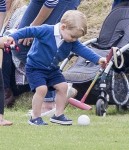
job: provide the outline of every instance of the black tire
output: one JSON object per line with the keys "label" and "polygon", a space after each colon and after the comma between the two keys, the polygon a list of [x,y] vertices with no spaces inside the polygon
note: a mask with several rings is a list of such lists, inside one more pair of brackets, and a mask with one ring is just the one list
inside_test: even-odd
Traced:
{"label": "black tire", "polygon": [[129,110],[129,106],[127,105],[120,106],[122,105],[116,105],[116,110],[119,111],[125,111]]}
{"label": "black tire", "polygon": [[99,116],[104,116],[106,113],[107,104],[105,104],[104,100],[100,99],[98,99],[98,101],[96,103],[96,115]]}

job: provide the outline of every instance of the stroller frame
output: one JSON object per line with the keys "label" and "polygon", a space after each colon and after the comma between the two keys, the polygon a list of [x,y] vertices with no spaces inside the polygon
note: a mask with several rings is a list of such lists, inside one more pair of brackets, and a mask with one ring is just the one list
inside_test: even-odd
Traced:
{"label": "stroller frame", "polygon": [[[112,58],[102,74],[100,81],[100,85],[99,86],[100,90],[100,94],[97,99],[96,106],[96,115],[101,116],[105,116],[106,114],[106,110],[108,106],[109,98],[109,96],[107,92],[106,91],[106,80],[107,76],[109,73],[113,65],[114,61],[114,57],[112,57]],[[123,106],[124,105],[128,102],[129,98],[129,93],[127,93],[126,99],[122,102],[118,102],[115,98],[114,96],[113,98],[114,100],[119,107]],[[121,53],[124,53],[128,48],[129,50],[129,44],[126,45],[120,49],[121,50],[117,52],[117,56],[119,56],[121,51]],[[126,75],[125,77],[123,73],[122,73],[124,78],[125,78],[126,84],[129,91],[129,85]],[[114,80],[114,76],[113,75],[112,80]],[[112,88],[112,92],[113,94],[113,90]]]}
{"label": "stroller frame", "polygon": [[[109,95],[107,91],[106,90],[107,85],[106,84],[106,80],[109,73],[114,63],[114,58],[113,55],[105,69],[101,72],[101,75],[99,85],[99,93],[100,91],[98,98],[97,97],[96,108],[96,115],[99,116],[105,116],[107,111],[109,99]],[[115,99],[115,95],[113,94],[114,95],[113,98],[119,108],[127,103],[129,99],[129,93],[127,93],[126,99],[122,102],[120,102]],[[129,49],[129,44],[126,45],[119,49],[119,51],[117,51],[116,55],[119,56],[120,56],[120,54],[125,52],[125,51]],[[91,44],[96,42],[97,40],[97,38],[92,38],[94,39],[91,39],[83,43],[83,45],[87,46]],[[61,67],[63,69],[64,67],[67,63],[74,55],[72,52],[69,57],[64,60]],[[129,91],[129,85],[128,80],[124,73],[122,73],[123,76],[125,80],[126,84],[126,86],[128,89]],[[113,74],[112,81],[114,80],[114,76]],[[114,92],[112,88],[112,93]],[[69,99],[68,101],[70,101]]]}

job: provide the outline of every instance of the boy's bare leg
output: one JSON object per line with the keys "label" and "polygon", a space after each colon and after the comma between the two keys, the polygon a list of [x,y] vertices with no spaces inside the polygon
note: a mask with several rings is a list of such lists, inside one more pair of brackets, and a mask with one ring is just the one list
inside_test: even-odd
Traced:
{"label": "boy's bare leg", "polygon": [[67,83],[63,82],[63,83],[58,84],[53,87],[56,89],[56,99],[55,97],[56,101],[56,111],[55,115],[58,116],[62,115],[63,113],[64,115],[64,111],[67,100],[67,90],[68,86]]}
{"label": "boy's bare leg", "polygon": [[33,113],[32,117],[33,119],[37,118],[41,116],[41,111],[43,100],[43,99],[45,96],[47,92],[47,86],[39,86],[41,87],[37,87],[36,90],[36,91],[33,97],[32,102],[32,107]]}
{"label": "boy's bare leg", "polygon": [[65,118],[64,111],[67,100],[67,90],[68,86],[67,83],[63,82],[63,83],[58,84],[54,86],[57,92],[56,97],[56,111],[55,115],[54,115],[50,118],[50,122],[59,124],[64,125],[72,125],[72,120],[67,118],[66,116]]}

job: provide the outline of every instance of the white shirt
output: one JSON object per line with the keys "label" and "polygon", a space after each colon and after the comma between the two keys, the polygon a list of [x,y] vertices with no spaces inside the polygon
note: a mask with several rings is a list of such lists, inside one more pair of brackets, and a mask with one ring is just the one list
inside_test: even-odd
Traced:
{"label": "white shirt", "polygon": [[64,41],[64,39],[61,39],[61,35],[59,29],[59,27],[60,23],[59,23],[55,25],[54,28],[54,34],[56,41],[57,47],[59,48]]}

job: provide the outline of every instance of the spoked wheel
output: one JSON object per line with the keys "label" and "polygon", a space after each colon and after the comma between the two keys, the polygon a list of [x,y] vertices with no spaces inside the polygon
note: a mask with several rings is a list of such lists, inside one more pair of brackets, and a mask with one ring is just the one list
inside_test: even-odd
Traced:
{"label": "spoked wheel", "polygon": [[99,116],[105,116],[106,115],[106,111],[107,105],[104,101],[105,100],[99,99],[98,100],[96,103],[96,115]]}

